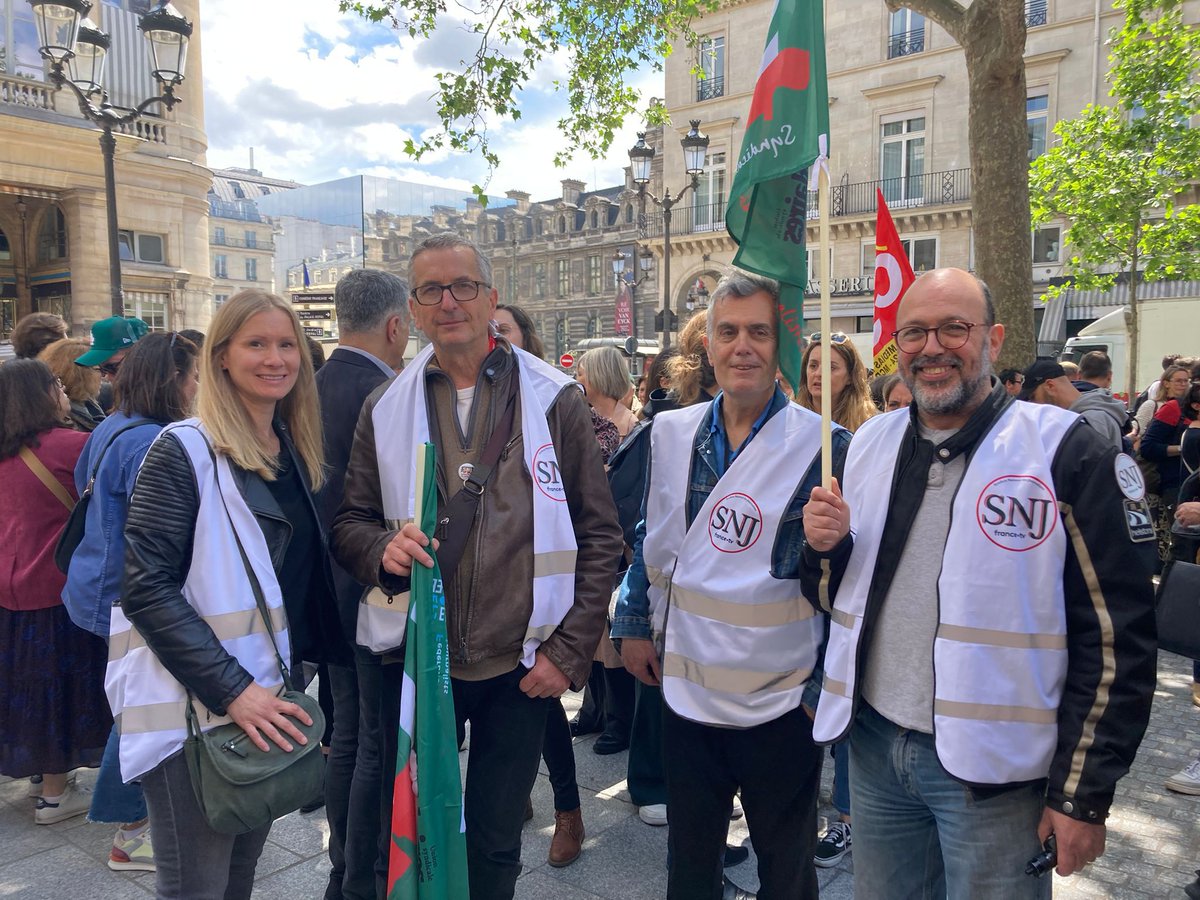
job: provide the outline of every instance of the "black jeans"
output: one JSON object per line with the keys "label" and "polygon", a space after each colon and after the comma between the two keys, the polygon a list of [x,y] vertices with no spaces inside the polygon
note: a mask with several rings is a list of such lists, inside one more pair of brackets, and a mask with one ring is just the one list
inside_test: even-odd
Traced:
{"label": "black jeans", "polygon": [[721,728],[684,720],[664,704],[662,711],[663,745],[668,793],[669,857],[668,900],[719,900],[722,894],[722,862],[733,797],[738,788],[758,862],[760,900],[817,900],[818,886],[813,857],[816,841],[817,803],[820,782],[821,750],[813,744],[811,722],[800,707],[768,723],[746,729]]}
{"label": "black jeans", "polygon": [[[327,683],[333,706],[332,733],[328,743],[329,751],[326,763],[325,784],[326,813],[330,830],[329,851],[331,866],[329,884],[325,893],[325,900],[343,900],[343,884],[346,868],[346,849],[351,789],[356,767],[359,725],[359,695],[357,674],[353,667],[329,664],[323,668],[323,684]],[[373,852],[363,852],[363,841],[357,841],[354,848],[370,871],[373,864]]]}
{"label": "black jeans", "polygon": [[452,680],[457,723],[470,722],[471,730],[464,802],[465,808],[468,873],[472,900],[511,900],[521,868],[520,851],[525,804],[536,779],[548,712],[554,700],[528,698],[517,686],[528,670],[521,665],[508,674],[481,681]]}
{"label": "black jeans", "polygon": [[542,754],[547,766],[548,774],[553,791],[555,810],[561,812],[571,811],[580,807],[580,803],[572,738],[561,699],[550,701],[546,723]]}
{"label": "black jeans", "polygon": [[635,706],[630,732],[627,768],[627,783],[632,803],[639,807],[667,803],[667,790],[663,770],[662,723],[662,694],[660,688],[648,686],[637,680],[635,687]]}

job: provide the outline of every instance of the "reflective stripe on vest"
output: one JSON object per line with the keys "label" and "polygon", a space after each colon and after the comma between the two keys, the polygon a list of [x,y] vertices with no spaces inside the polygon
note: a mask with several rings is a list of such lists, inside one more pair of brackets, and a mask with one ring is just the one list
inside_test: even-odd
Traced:
{"label": "reflective stripe on vest", "polygon": [[[973,784],[1001,784],[1045,778],[1057,741],[1057,713],[1066,672],[1066,626],[1062,584],[1066,542],[1051,474],[1052,461],[1065,433],[1078,421],[1074,414],[1049,406],[1015,402],[993,423],[969,461],[952,505],[951,522],[938,583],[939,622],[933,645],[935,742],[942,765],[955,777]],[[909,417],[905,411],[870,419],[856,434],[847,457],[844,492],[855,526],[855,544],[835,601],[826,660],[826,675],[813,736],[823,743],[841,738],[850,725],[857,685],[862,622],[887,512],[886,498]]]}
{"label": "reflective stripe on vest", "polygon": [[[774,719],[796,708],[815,664],[824,623],[800,592],[798,581],[771,578],[771,558],[780,525],[799,481],[819,449],[819,419],[791,404],[769,420],[715,486],[689,529],[684,518],[695,436],[707,423],[712,407],[706,404],[658,415],[651,433],[651,480],[647,496],[647,533],[643,544],[655,630],[663,639],[663,697],[673,711],[690,720],[731,727],[751,727]],[[789,477],[780,480],[781,460],[787,460]]]}

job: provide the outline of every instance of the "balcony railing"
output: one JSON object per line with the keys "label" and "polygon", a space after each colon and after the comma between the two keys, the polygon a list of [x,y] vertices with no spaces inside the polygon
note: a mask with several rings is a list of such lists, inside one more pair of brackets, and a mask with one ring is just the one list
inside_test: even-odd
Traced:
{"label": "balcony railing", "polygon": [[1025,7],[1025,19],[1027,27],[1033,27],[1045,25],[1048,19],[1047,0],[1027,0]]}
{"label": "balcony railing", "polygon": [[50,85],[29,79],[0,75],[0,107],[17,107],[40,110],[55,111],[55,98],[57,91]]}
{"label": "balcony railing", "polygon": [[723,76],[716,76],[711,78],[701,79],[697,81],[696,102],[701,102],[717,98],[724,96],[724,80]]}
{"label": "balcony railing", "polygon": [[248,242],[243,238],[215,235],[212,243],[215,245],[236,248],[253,249],[269,251],[273,251],[274,247],[273,241],[258,239]]}
{"label": "balcony railing", "polygon": [[[890,209],[894,211],[918,208],[925,209],[967,203],[971,198],[971,169],[960,169],[910,176],[831,186],[831,217],[874,215],[877,208],[876,191],[881,188]],[[677,207],[672,212],[672,237],[725,231],[726,199],[718,202]],[[661,238],[663,233],[663,215],[661,210],[648,211],[644,230],[645,238]],[[817,192],[808,192],[807,215],[810,220],[820,217]]]}
{"label": "balcony railing", "polygon": [[925,29],[923,27],[910,31],[891,35],[888,48],[888,59],[896,58],[923,52],[925,48]]}

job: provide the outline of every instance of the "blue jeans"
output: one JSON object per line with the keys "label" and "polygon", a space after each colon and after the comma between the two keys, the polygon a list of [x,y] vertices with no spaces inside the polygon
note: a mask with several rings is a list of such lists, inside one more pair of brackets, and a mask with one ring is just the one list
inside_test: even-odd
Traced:
{"label": "blue jeans", "polygon": [[1025,864],[1042,850],[1036,832],[1044,806],[1043,784],[987,792],[974,790],[953,779],[940,764],[931,735],[899,728],[864,703],[849,735],[850,784],[854,814],[854,895],[875,900],[940,900],[969,897],[973,900],[1049,900],[1052,888],[1051,876],[1036,878],[1024,874]]}
{"label": "blue jeans", "polygon": [[141,784],[125,784],[120,770],[119,759],[119,733],[114,725],[106,744],[99,771],[94,787],[91,805],[87,820],[97,823],[132,824],[147,817],[147,807]]}

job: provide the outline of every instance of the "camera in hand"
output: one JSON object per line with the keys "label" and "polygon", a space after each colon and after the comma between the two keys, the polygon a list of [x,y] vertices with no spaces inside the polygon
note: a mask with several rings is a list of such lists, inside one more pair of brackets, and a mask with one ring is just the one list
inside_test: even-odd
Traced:
{"label": "camera in hand", "polygon": [[1029,861],[1026,866],[1025,873],[1030,876],[1041,877],[1052,871],[1057,864],[1057,848],[1055,835],[1051,834],[1043,844],[1043,851]]}

